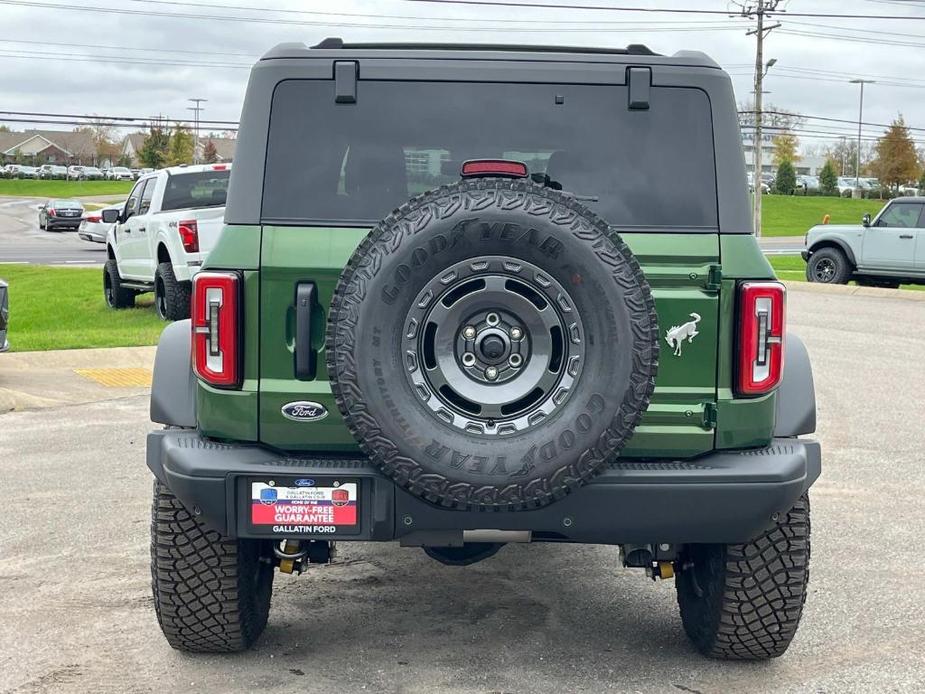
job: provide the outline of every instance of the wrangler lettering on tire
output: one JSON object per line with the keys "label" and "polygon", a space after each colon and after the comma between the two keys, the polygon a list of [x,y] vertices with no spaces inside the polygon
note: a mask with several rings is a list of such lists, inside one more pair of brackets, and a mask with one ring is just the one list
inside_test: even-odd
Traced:
{"label": "wrangler lettering on tire", "polygon": [[351,433],[381,470],[413,494],[445,507],[523,510],[551,503],[586,482],[628,442],[653,393],[658,357],[658,329],[653,296],[634,256],[606,222],[571,196],[527,181],[475,178],[418,195],[379,223],[355,251],[336,286],[325,345],[335,400]]}

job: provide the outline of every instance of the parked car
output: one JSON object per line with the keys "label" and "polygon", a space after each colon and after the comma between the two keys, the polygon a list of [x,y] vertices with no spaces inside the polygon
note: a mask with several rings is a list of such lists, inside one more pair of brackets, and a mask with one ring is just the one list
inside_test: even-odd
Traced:
{"label": "parked car", "polygon": [[125,201],[107,206],[95,211],[85,212],[78,229],[78,235],[80,239],[97,243],[105,243],[108,232],[113,223],[102,222],[103,211],[108,210],[115,210],[118,212],[124,208]]}
{"label": "parked car", "polygon": [[[615,561],[661,580],[675,578],[679,621],[697,649],[712,658],[757,660],[781,656],[795,635],[808,591],[810,543],[809,489],[821,472],[821,446],[800,436],[816,429],[812,373],[805,346],[785,326],[785,296],[753,235],[732,80],[699,51],[658,58],[645,46],[593,50],[510,46],[353,45],[329,38],[313,49],[292,42],[274,48],[251,74],[240,122],[248,154],[236,161],[221,238],[192,281],[192,320],[166,326],[157,349],[149,412],[160,428],[148,434],[146,460],[155,477],[151,522],[153,602],[169,645],[198,653],[249,649],[268,623],[275,569],[289,574],[332,559],[332,542],[372,541],[422,549],[434,561],[458,567],[490,558],[510,542],[555,542],[578,563],[587,559],[576,543],[610,544]],[[661,599],[629,615],[621,636],[674,642],[661,626]],[[405,156],[409,142],[426,143],[427,160],[446,151],[454,164],[440,179]],[[302,635],[286,631],[284,611],[267,649]],[[613,590],[571,583],[576,603],[589,604],[589,591]],[[402,580],[404,595],[416,595],[424,577]],[[545,152],[549,157],[518,162],[515,152]],[[376,66],[375,81],[358,80],[366,63]],[[774,671],[750,669],[770,687]],[[155,262],[142,239],[145,270]]]}
{"label": "parked car", "polygon": [[854,177],[849,177],[843,176],[837,178],[837,186],[840,196],[850,196],[856,187],[857,179]]}
{"label": "parked car", "polygon": [[145,175],[152,173],[156,170],[148,167],[144,167],[139,170],[139,177]]}
{"label": "parked car", "polygon": [[68,167],[67,179],[72,180],[80,180],[83,174],[84,167],[79,165],[72,165]]}
{"label": "parked car", "polygon": [[83,166],[82,177],[83,180],[102,180],[104,177],[103,172],[99,168],[92,166]]}
{"label": "parked car", "polygon": [[819,190],[820,184],[818,177],[810,175],[801,175],[797,177],[797,188],[802,189],[804,192],[815,191]]}
{"label": "parked car", "polygon": [[49,164],[45,164],[38,168],[39,178],[48,180],[51,179],[67,179],[67,169],[65,166]]}
{"label": "parked car", "polygon": [[866,214],[859,225],[818,225],[811,228],[805,237],[805,247],[801,254],[806,263],[806,277],[811,282],[844,284],[853,279],[862,284],[896,287],[901,283],[925,284],[925,197],[902,197],[890,200],[873,220]]}
{"label": "parked car", "polygon": [[79,201],[73,200],[47,200],[39,209],[38,220],[40,229],[49,231],[60,229],[76,230],[79,226],[84,212],[83,206]]}
{"label": "parked car", "polygon": [[141,169],[137,168],[131,168],[130,171],[134,180],[138,179],[141,173]]}
{"label": "parked car", "polygon": [[126,167],[120,167],[116,166],[107,170],[106,175],[106,180],[133,180],[133,176],[131,170]]}
{"label": "parked car", "polygon": [[39,174],[38,170],[36,167],[25,165],[18,165],[16,171],[16,178],[23,179],[39,179]]}
{"label": "parked car", "polygon": [[8,283],[4,280],[0,278],[0,352],[8,351],[10,346],[7,338],[9,323]]}
{"label": "parked car", "polygon": [[[754,176],[750,171],[747,175],[747,181],[750,193],[754,193],[755,189],[754,184]],[[770,194],[771,186],[763,180],[761,180],[761,188],[762,194]]]}
{"label": "parked car", "polygon": [[107,302],[113,309],[133,306],[136,294],[154,291],[156,312],[163,320],[178,320],[189,317],[191,281],[209,250],[213,247],[222,228],[225,202],[231,166],[226,164],[173,167],[156,171],[139,178],[122,210],[105,210],[101,215],[103,223],[112,224],[107,236],[107,262],[104,269],[104,291]]}

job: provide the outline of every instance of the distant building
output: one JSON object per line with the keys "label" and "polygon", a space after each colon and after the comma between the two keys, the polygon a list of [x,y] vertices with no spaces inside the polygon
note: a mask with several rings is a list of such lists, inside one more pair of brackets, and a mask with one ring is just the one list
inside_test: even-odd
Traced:
{"label": "distant building", "polygon": [[[762,133],[762,173],[776,173],[776,168],[773,163],[774,151],[773,134]],[[746,170],[750,173],[754,171],[754,156],[755,144],[754,146],[755,135],[754,131],[746,127],[742,129],[742,140],[745,157]]]}
{"label": "distant building", "polygon": [[97,148],[91,133],[84,131],[26,130],[22,132],[0,132],[0,163],[8,163],[18,161],[31,165],[52,164],[66,165],[71,164],[93,165],[98,163]]}
{"label": "distant building", "polygon": [[[234,138],[214,137],[200,137],[196,153],[197,158],[202,162],[207,142],[211,142],[216,150],[219,162],[225,163],[233,161],[236,142]],[[122,142],[121,155],[129,160],[132,166],[141,166],[140,154],[148,133],[141,132],[127,134]]]}

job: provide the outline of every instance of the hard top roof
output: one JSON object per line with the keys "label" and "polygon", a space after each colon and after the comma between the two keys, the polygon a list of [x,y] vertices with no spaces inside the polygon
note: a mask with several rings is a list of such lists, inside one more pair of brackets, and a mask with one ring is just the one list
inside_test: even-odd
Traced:
{"label": "hard top roof", "polygon": [[548,59],[571,56],[575,59],[626,62],[629,56],[633,63],[665,63],[717,68],[718,64],[705,54],[698,51],[678,51],[672,56],[666,56],[656,53],[643,44],[630,44],[624,48],[606,47],[514,44],[418,43],[405,42],[387,43],[369,42],[347,43],[340,38],[327,38],[314,46],[308,47],[305,43],[291,42],[279,44],[262,56],[261,60],[327,57],[338,58],[357,52],[372,58],[378,52],[389,58],[449,57],[487,59],[505,59],[514,54],[531,55]]}

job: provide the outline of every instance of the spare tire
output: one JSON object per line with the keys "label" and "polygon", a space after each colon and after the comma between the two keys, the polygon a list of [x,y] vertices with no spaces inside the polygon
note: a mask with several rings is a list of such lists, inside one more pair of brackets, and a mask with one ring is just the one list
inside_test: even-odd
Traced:
{"label": "spare tire", "polygon": [[411,493],[443,507],[477,509],[528,509],[548,504],[579,487],[615,457],[629,439],[647,407],[653,390],[658,358],[658,329],[654,300],[637,260],[604,220],[569,195],[523,180],[474,178],[419,195],[380,222],[354,252],[338,282],[328,320],[326,359],[333,392],[346,424],[366,454],[387,475]]}

